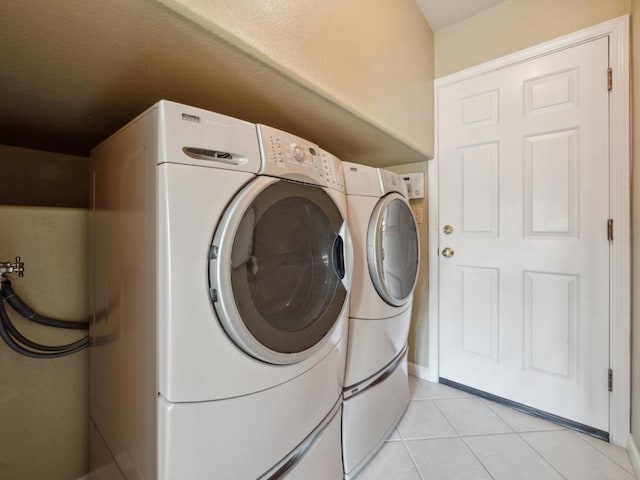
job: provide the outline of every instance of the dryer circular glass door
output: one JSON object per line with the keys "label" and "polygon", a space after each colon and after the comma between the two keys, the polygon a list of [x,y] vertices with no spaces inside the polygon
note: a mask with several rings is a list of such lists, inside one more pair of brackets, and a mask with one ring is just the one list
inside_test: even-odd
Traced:
{"label": "dryer circular glass door", "polygon": [[347,293],[343,280],[345,270],[343,237],[344,220],[337,206],[325,190],[319,187],[267,177],[257,177],[238,194],[229,206],[215,233],[210,254],[209,275],[212,301],[219,320],[227,333],[238,346],[252,356],[266,362],[278,364],[292,364],[306,359],[322,346],[339,318],[345,302]]}
{"label": "dryer circular glass door", "polygon": [[403,196],[397,193],[393,193],[383,197],[377,204],[373,211],[368,227],[367,244],[367,257],[370,276],[378,293],[384,301],[393,306],[400,306],[405,304],[413,291],[417,279],[419,260],[419,241],[416,223],[411,210]]}

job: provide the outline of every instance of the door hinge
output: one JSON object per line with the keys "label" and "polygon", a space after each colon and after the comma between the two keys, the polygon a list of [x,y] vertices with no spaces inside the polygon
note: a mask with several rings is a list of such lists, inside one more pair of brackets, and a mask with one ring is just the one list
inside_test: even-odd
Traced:
{"label": "door hinge", "polygon": [[611,241],[614,239],[613,236],[613,219],[608,219],[607,222],[607,238],[610,242]]}
{"label": "door hinge", "polygon": [[612,369],[609,369],[608,372],[608,391],[611,392],[613,391],[613,373]]}
{"label": "door hinge", "polygon": [[607,70],[607,81],[608,91],[611,91],[612,89],[613,84],[612,73],[612,68],[609,67]]}

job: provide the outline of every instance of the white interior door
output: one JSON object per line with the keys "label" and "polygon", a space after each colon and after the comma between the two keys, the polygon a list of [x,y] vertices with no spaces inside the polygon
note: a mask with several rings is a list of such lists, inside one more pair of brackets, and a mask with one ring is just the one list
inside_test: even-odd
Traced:
{"label": "white interior door", "polygon": [[[439,89],[439,171],[440,373],[441,377],[609,432],[609,396],[607,378],[609,363],[609,244],[606,231],[609,214],[609,98],[607,84],[608,38],[602,38],[459,82]],[[454,255],[444,257],[447,246]]]}

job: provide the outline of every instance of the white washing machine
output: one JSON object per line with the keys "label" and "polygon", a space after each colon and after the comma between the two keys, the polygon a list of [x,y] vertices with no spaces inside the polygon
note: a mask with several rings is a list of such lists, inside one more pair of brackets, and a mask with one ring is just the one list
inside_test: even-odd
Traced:
{"label": "white washing machine", "polygon": [[344,162],[347,201],[354,251],[353,289],[351,293],[349,342],[343,408],[343,456],[346,478],[352,478],[375,453],[399,421],[409,402],[407,367],[407,341],[411,317],[412,296],[418,274],[419,258],[419,241],[416,223],[406,197],[404,184],[398,175],[385,170]]}
{"label": "white washing machine", "polygon": [[91,151],[93,221],[92,225],[93,311],[90,352],[92,472],[118,471],[125,479],[337,479],[342,478],[340,418],[346,351],[351,256],[346,225],[346,203],[341,162],[321,154],[317,146],[281,131],[163,100]]}

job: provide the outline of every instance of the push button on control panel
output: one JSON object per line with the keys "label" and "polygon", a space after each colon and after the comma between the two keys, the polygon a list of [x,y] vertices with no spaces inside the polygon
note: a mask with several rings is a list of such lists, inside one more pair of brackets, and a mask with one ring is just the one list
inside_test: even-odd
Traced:
{"label": "push button on control panel", "polygon": [[282,153],[280,141],[280,138],[276,136],[273,136],[270,138],[271,142],[271,158],[274,163],[282,168],[284,159]]}
{"label": "push button on control panel", "polygon": [[296,143],[292,143],[290,146],[290,150],[293,157],[296,161],[300,162],[304,162],[305,158],[305,153],[303,149],[300,145]]}
{"label": "push button on control panel", "polygon": [[323,158],[323,165],[326,179],[329,184],[337,185],[341,186],[337,169],[335,164],[332,160],[327,158]]}

